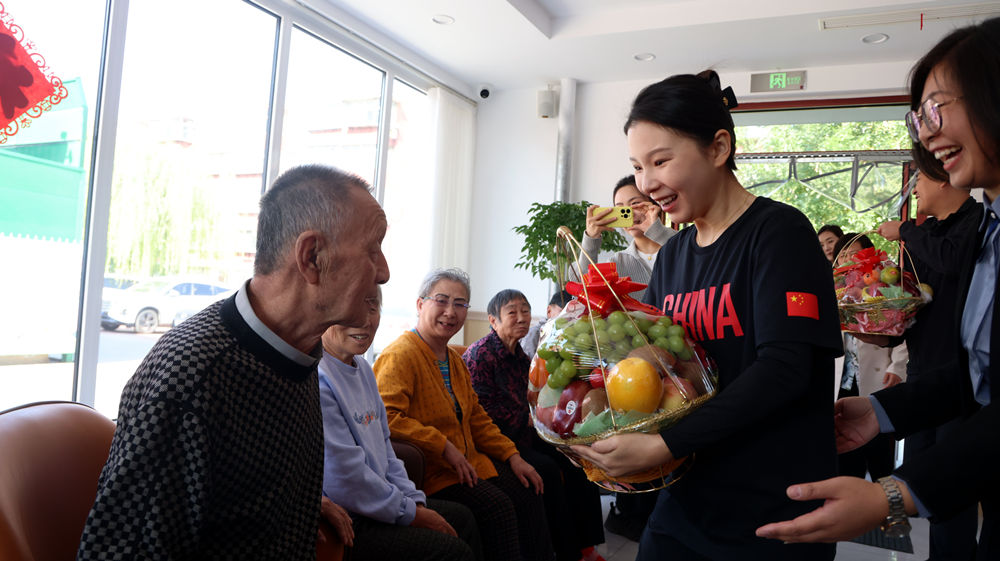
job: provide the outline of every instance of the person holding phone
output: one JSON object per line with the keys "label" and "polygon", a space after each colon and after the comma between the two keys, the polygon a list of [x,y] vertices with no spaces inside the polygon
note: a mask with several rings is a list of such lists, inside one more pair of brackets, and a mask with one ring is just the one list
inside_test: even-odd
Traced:
{"label": "person holding phone", "polygon": [[[617,207],[623,206],[632,208],[633,226],[624,228],[625,233],[631,238],[631,242],[627,248],[604,259],[599,259],[602,233],[614,229],[609,225],[618,218],[613,208],[602,209],[597,205],[592,205],[587,209],[586,230],[581,243],[583,250],[577,263],[582,273],[586,274],[590,262],[606,261],[615,263],[620,277],[628,276],[635,282],[648,284],[660,247],[677,232],[663,224],[661,211],[649,197],[641,193],[636,184],[635,175],[630,175],[619,180],[613,191],[613,204]],[[635,298],[641,301],[645,293],[645,289],[631,294]],[[576,279],[575,267],[571,267],[571,276]]]}

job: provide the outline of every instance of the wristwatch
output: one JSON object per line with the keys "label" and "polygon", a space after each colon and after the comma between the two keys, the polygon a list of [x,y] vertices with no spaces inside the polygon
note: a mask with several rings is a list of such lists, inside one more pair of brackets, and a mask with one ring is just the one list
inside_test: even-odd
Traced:
{"label": "wristwatch", "polygon": [[889,513],[885,520],[881,525],[881,529],[886,536],[890,538],[901,538],[907,536],[911,529],[905,510],[902,494],[896,480],[890,476],[886,476],[881,478],[877,481],[883,489],[887,497],[889,505]]}

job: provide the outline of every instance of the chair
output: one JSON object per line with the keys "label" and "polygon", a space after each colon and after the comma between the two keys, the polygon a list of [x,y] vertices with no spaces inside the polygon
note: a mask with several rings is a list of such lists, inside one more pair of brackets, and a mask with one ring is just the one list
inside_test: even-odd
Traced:
{"label": "chair", "polygon": [[84,525],[96,495],[98,478],[107,458],[115,427],[113,422],[88,406],[71,402],[40,402],[26,405],[0,412],[0,551],[0,559],[7,561],[69,561],[75,559]]}
{"label": "chair", "polygon": [[417,489],[422,489],[425,470],[425,457],[423,451],[410,441],[391,439],[390,440],[395,454],[404,464],[409,479],[414,482]]}

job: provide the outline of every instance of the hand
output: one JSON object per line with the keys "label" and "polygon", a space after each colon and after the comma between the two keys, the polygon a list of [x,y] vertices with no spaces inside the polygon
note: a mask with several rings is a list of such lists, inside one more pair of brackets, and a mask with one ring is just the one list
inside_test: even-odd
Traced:
{"label": "hand", "polygon": [[897,241],[901,238],[900,231],[901,221],[888,221],[879,226],[878,230],[878,234],[890,241]]}
{"label": "hand", "polygon": [[642,230],[644,234],[652,225],[659,220],[659,207],[653,203],[648,202],[640,202],[632,205],[633,213],[634,226]]}
{"label": "hand", "polygon": [[637,472],[669,462],[673,459],[673,455],[659,434],[629,433],[616,435],[607,439],[598,441],[589,446],[575,445],[571,447],[573,451],[596,465],[610,476],[617,477]]}
{"label": "hand", "polygon": [[418,504],[416,508],[416,516],[409,526],[420,528],[430,529],[439,532],[455,537],[457,537],[457,533],[451,525],[437,512],[422,505]]}
{"label": "hand", "polygon": [[468,485],[470,487],[474,487],[478,480],[477,474],[474,468],[468,460],[457,448],[452,442],[447,440],[443,454],[445,461],[449,463],[455,470],[459,478],[459,483]]}
{"label": "hand", "polygon": [[[347,511],[340,506],[334,503],[328,497],[324,496],[321,499],[321,517],[329,523],[333,528],[342,542],[349,547],[353,546],[353,540],[354,536],[353,523]],[[319,535],[319,541],[326,541],[321,531]]]}
{"label": "hand", "polygon": [[835,434],[838,454],[853,450],[863,445],[879,434],[879,424],[869,397],[848,397],[838,400],[835,404]]}
{"label": "hand", "polygon": [[617,217],[611,216],[613,209],[610,208],[599,214],[595,215],[595,211],[600,207],[597,205],[591,205],[587,210],[585,234],[592,238],[600,238],[602,232],[614,230],[606,225],[615,221]]}
{"label": "hand", "polygon": [[525,488],[532,486],[537,494],[543,493],[543,482],[541,477],[534,468],[519,455],[521,454],[515,454],[509,458],[508,462],[512,470]]}
{"label": "hand", "polygon": [[860,341],[883,348],[889,347],[890,339],[887,335],[874,334],[858,333],[851,333],[851,335]]}
{"label": "hand", "polygon": [[888,515],[888,500],[880,485],[856,477],[837,477],[827,480],[790,486],[786,491],[790,499],[802,501],[824,499],[824,506],[789,521],[768,524],[757,529],[756,536],[777,539],[787,542],[833,542],[850,540],[878,526]]}
{"label": "hand", "polygon": [[885,388],[892,387],[902,382],[902,378],[895,374],[890,372],[886,372],[883,378],[883,385]]}

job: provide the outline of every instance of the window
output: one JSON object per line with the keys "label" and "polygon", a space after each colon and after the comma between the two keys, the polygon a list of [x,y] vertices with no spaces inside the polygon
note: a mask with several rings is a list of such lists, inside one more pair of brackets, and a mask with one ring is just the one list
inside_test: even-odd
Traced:
{"label": "window", "polygon": [[285,101],[280,166],[283,171],[302,164],[323,163],[354,173],[374,184],[379,140],[379,118],[382,96],[383,72],[297,27],[292,32],[288,77]]}
{"label": "window", "polygon": [[427,95],[399,80],[393,82],[392,112],[384,200],[383,206],[388,222],[388,230],[382,247],[390,267],[390,279],[383,289],[383,307],[381,323],[373,344],[373,350],[377,353],[398,337],[401,333],[414,327],[416,318],[415,303],[420,282],[429,270],[431,264],[433,200],[431,143],[426,140],[432,136],[429,129],[430,109]]}
{"label": "window", "polygon": [[[239,1],[211,2],[180,0],[173,2],[134,2],[130,3],[113,178],[106,274],[154,279],[167,277],[204,278],[233,289],[251,275],[258,203],[263,187],[277,17],[255,6]],[[95,406],[104,414],[115,417],[122,387],[162,332],[212,302],[192,294],[190,282],[173,283],[174,292],[159,290],[145,298],[129,298],[138,287],[104,297],[109,311],[103,312]],[[178,41],[178,31],[197,40]],[[219,22],[225,22],[225,32],[220,32]]]}
{"label": "window", "polygon": [[0,410],[28,402],[73,398],[73,361],[77,340],[83,260],[83,242],[95,108],[99,78],[105,5],[104,0],[4,0],[0,5],[0,32],[7,38],[14,29],[26,51],[42,56],[51,73],[63,83],[59,102],[39,113],[29,113],[30,122],[19,121],[20,125],[5,127],[0,152],[0,253],[3,257],[3,273],[0,277],[0,307],[4,321],[0,322]]}

